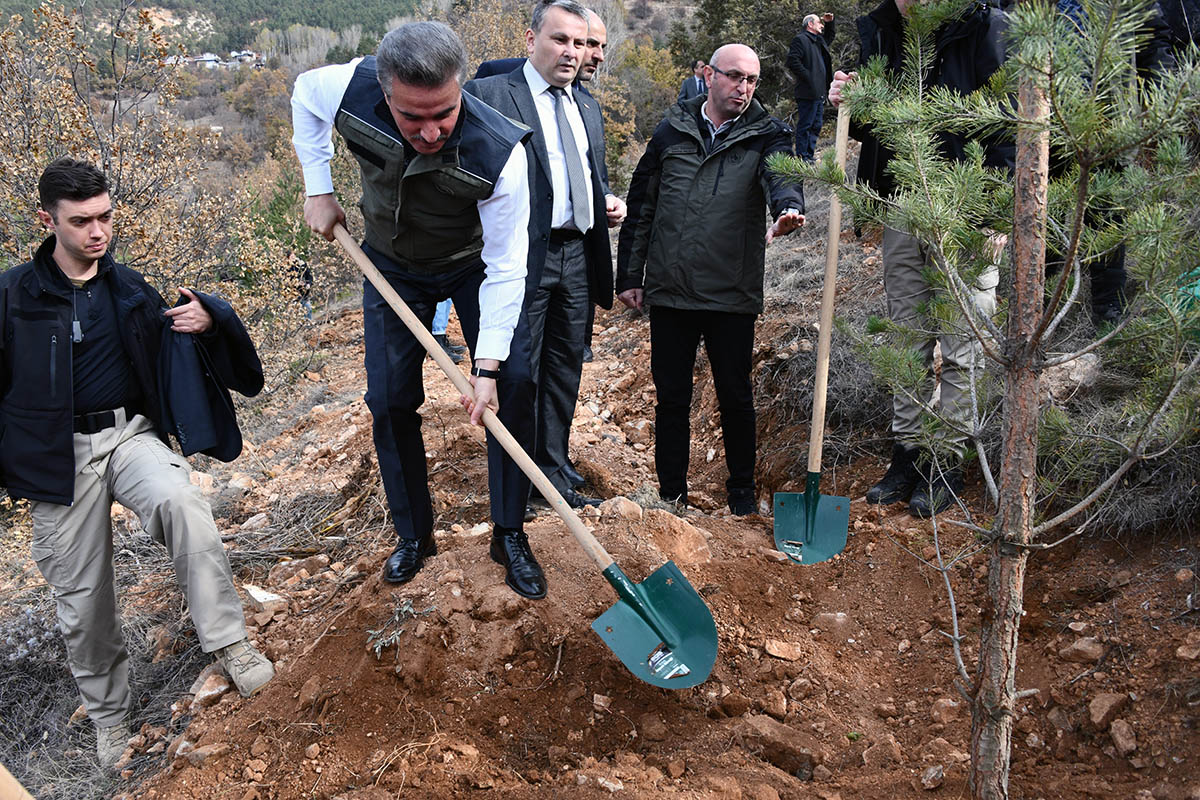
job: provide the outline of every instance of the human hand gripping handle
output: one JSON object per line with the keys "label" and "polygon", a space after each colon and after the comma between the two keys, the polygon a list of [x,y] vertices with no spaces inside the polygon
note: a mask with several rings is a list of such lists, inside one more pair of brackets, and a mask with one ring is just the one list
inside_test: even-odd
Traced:
{"label": "human hand gripping handle", "polygon": [[858,77],[857,71],[848,73],[838,70],[835,73],[829,89],[828,98],[831,104],[835,107],[841,106],[843,98],[842,92],[845,86]]}
{"label": "human hand gripping handle", "polygon": [[[487,399],[477,392],[469,380],[453,363],[430,333],[376,268],[344,226],[335,223],[331,228],[333,236],[371,282],[396,314],[462,394],[473,398],[483,424],[560,516],[574,537],[602,571],[614,563],[612,558],[565,501],[558,491],[487,405]],[[495,384],[491,379],[484,378],[476,380],[480,392],[486,391],[483,384]],[[482,367],[488,361],[482,360],[478,363]]]}
{"label": "human hand gripping handle", "polygon": [[334,241],[334,227],[339,224],[344,226],[346,221],[346,214],[332,193],[308,196],[304,205],[304,219],[310,230],[320,235],[328,241]]}

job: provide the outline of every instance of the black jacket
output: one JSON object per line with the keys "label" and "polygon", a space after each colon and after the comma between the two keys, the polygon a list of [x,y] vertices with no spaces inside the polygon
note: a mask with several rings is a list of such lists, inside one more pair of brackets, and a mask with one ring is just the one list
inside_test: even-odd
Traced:
{"label": "black jacket", "polygon": [[[209,333],[198,336],[176,332],[164,324],[158,363],[161,415],[164,428],[176,437],[181,453],[185,456],[200,452],[226,462],[233,461],[241,452],[243,443],[229,389],[233,389],[245,396],[256,396],[264,385],[262,367],[251,339],[230,304],[221,298],[201,292],[193,292],[213,318],[214,327]],[[185,303],[187,298],[181,297],[177,305]]]}
{"label": "black jacket", "polygon": [[[12,496],[67,505],[73,503],[74,477],[72,356],[71,347],[71,291],[54,262],[55,236],[44,241],[32,261],[0,273],[0,482]],[[121,340],[143,400],[141,411],[165,440],[166,432],[159,399],[158,363],[162,329],[167,325],[162,297],[137,272],[115,263],[105,254],[109,267],[103,277],[115,301]]]}
{"label": "black jacket", "polygon": [[[944,24],[936,33],[933,64],[926,86],[942,86],[966,95],[983,87],[1005,59],[1004,31],[1007,19],[1001,10],[977,3],[969,6],[962,15]],[[857,20],[857,27],[861,43],[860,66],[879,54],[886,59],[889,69],[895,71],[900,69],[903,56],[904,20],[893,0],[884,0],[875,10]],[[890,195],[895,185],[885,168],[893,153],[881,145],[868,128],[851,122],[851,135],[862,143],[857,179],[866,182],[884,196]],[[1011,140],[986,142],[986,165],[1013,168],[1015,161],[1015,145]],[[942,153],[952,160],[961,160],[965,154],[965,140],[956,134],[942,134]]]}
{"label": "black jacket", "polygon": [[633,175],[628,196],[628,214],[619,237],[616,291],[644,287],[647,305],[681,309],[757,314],[762,311],[767,204],[774,219],[789,207],[805,211],[801,186],[780,180],[765,167],[771,153],[791,153],[791,129],[767,113],[756,99],[710,152],[705,150],[700,112],[705,96],[672,107],[653,135]]}
{"label": "black jacket", "polygon": [[792,39],[785,62],[787,68],[795,77],[794,96],[796,100],[813,100],[826,97],[833,76],[833,72],[829,48],[834,39],[835,21],[832,20],[826,24],[822,34],[814,34],[806,29]]}
{"label": "black jacket", "polygon": [[[522,65],[506,75],[496,75],[468,82],[463,89],[511,119],[521,122],[533,130],[533,135],[525,143],[528,156],[531,209],[529,227],[529,253],[525,303],[533,298],[544,268],[551,230],[553,196],[546,140]],[[593,197],[593,223],[584,240],[588,271],[590,301],[604,308],[611,308],[613,301],[612,260],[604,195],[608,192],[603,121],[598,102],[574,84],[572,90],[585,126],[589,148],[588,166],[591,170]]]}

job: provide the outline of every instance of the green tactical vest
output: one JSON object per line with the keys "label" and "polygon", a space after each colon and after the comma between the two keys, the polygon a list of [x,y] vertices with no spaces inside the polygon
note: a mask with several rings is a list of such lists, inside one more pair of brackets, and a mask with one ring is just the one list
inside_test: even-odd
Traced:
{"label": "green tactical vest", "polygon": [[427,273],[449,271],[478,258],[483,248],[482,229],[476,203],[491,196],[494,183],[460,168],[458,147],[448,147],[434,154],[415,154],[406,162],[403,142],[342,109],[337,114],[335,125],[361,167],[363,193],[360,205],[364,218],[367,244],[411,271]]}

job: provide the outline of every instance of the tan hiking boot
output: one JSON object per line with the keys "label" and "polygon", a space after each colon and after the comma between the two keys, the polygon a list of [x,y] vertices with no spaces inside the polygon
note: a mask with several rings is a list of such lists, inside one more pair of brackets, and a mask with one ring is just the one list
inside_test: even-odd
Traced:
{"label": "tan hiking boot", "polygon": [[97,725],[97,754],[99,763],[102,769],[109,770],[114,769],[127,747],[132,734],[127,722],[123,721],[115,725],[103,727]]}
{"label": "tan hiking boot", "polygon": [[275,676],[274,665],[250,643],[247,638],[218,650],[217,657],[242,696],[249,697],[257,692]]}

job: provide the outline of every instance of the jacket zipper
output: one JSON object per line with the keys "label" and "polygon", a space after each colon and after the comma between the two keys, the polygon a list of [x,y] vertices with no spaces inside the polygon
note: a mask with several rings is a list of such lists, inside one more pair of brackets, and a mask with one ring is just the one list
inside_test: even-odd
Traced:
{"label": "jacket zipper", "polygon": [[52,334],[50,342],[50,399],[56,399],[57,389],[57,334]]}

